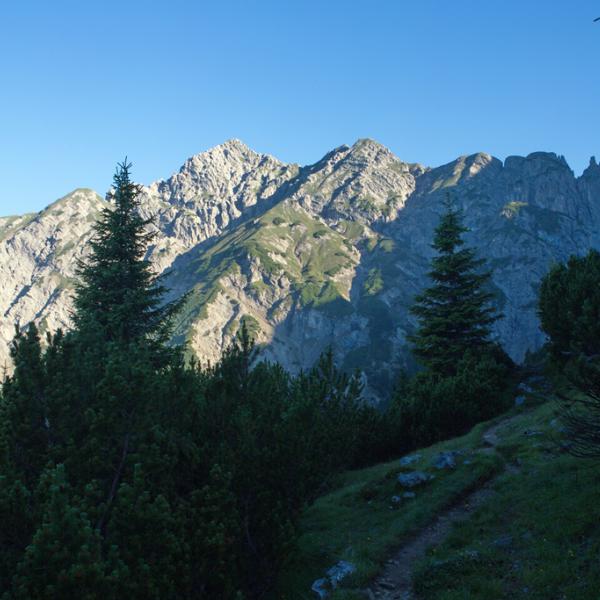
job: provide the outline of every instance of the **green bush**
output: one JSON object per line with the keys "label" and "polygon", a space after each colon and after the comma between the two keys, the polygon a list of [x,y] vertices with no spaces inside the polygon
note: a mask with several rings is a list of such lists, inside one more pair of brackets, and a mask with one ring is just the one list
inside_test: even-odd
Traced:
{"label": "green bush", "polygon": [[554,266],[542,281],[539,296],[539,313],[542,329],[548,335],[550,349],[554,358],[563,363],[571,357],[583,354],[590,356],[600,354],[600,253],[592,249],[586,256],[580,257],[572,256],[567,263]]}
{"label": "green bush", "polygon": [[539,311],[542,328],[549,338],[548,344],[552,359],[552,366],[562,372],[566,389],[558,395],[562,401],[560,414],[565,430],[565,436],[570,441],[563,447],[576,456],[600,459],[600,252],[591,249],[585,257],[572,256],[567,263],[554,266],[543,280],[540,288]]}
{"label": "green bush", "polygon": [[457,365],[456,375],[444,377],[430,371],[419,373],[396,393],[390,409],[390,418],[404,446],[408,444],[413,447],[423,446],[464,433],[477,423],[497,415],[508,407],[506,397],[507,378],[510,372],[507,362],[502,356],[496,357],[492,351],[479,356],[468,353]]}

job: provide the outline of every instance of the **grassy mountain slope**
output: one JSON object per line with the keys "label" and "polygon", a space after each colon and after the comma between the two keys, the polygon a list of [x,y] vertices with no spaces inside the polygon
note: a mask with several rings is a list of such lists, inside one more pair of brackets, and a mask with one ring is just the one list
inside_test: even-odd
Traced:
{"label": "grassy mountain slope", "polygon": [[351,274],[360,256],[345,237],[300,207],[284,202],[267,211],[259,218],[244,223],[223,236],[197,254],[175,263],[168,283],[176,289],[184,287],[187,281],[196,281],[177,327],[178,334],[193,346],[217,326],[223,331],[222,345],[226,345],[237,332],[239,321],[244,315],[251,316],[257,324],[256,336],[258,343],[273,339],[277,325],[290,311],[308,308],[326,312],[333,310],[338,314],[349,304],[350,294]]}
{"label": "grassy mountain slope", "polygon": [[[310,585],[341,559],[352,563],[356,569],[331,596],[336,600],[365,597],[364,592],[399,547],[413,539],[441,514],[490,480],[490,492],[472,514],[454,525],[445,541],[429,549],[424,559],[411,567],[417,597],[428,600],[487,600],[513,598],[597,600],[600,581],[597,559],[600,546],[600,506],[597,501],[600,490],[600,465],[582,462],[559,451],[555,441],[558,434],[552,402],[525,406],[497,419],[497,444],[491,450],[483,436],[495,423],[482,423],[465,436],[416,452],[422,456],[417,463],[403,467],[399,460],[344,474],[332,492],[318,499],[304,514],[298,552],[291,560],[280,581],[279,597],[291,600],[317,598]],[[404,493],[395,481],[398,473],[420,469],[435,475],[432,481],[414,489],[417,497],[394,504],[392,496]],[[431,459],[441,451],[461,450],[456,469],[438,471],[431,466]]]}
{"label": "grassy mountain slope", "polygon": [[597,600],[600,593],[600,570],[597,565],[600,548],[600,503],[600,465],[583,461],[557,451],[552,440],[556,435],[552,404],[545,404],[532,413],[523,415],[509,424],[502,433],[504,437],[497,448],[504,460],[520,463],[520,471],[514,474],[505,473],[498,480],[495,494],[471,519],[455,528],[444,544],[431,551],[415,572],[415,590],[423,600],[453,600],[464,598],[493,600],[506,598],[540,600],[564,598],[570,600]]}

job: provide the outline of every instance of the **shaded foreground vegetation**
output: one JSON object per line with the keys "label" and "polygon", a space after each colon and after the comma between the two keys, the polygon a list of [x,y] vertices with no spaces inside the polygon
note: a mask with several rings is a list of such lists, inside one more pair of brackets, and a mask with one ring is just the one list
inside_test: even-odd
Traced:
{"label": "shaded foreground vegetation", "polygon": [[[484,504],[465,520],[455,524],[446,542],[431,548],[414,573],[414,591],[424,600],[502,600],[508,597],[528,599],[567,598],[571,600],[596,600],[600,582],[597,559],[600,540],[598,495],[600,491],[600,467],[593,463],[583,463],[556,443],[566,434],[560,432],[559,404],[537,393],[529,396],[524,404],[496,420],[478,425],[467,435],[420,450],[418,462],[406,467],[398,460],[343,474],[336,479],[335,489],[318,500],[303,513],[297,550],[282,573],[277,597],[289,600],[307,600],[316,596],[310,591],[312,582],[339,560],[348,560],[357,567],[331,596],[333,600],[365,598],[363,592],[397,548],[409,540],[446,508],[487,481],[493,479],[492,492]],[[394,495],[402,496],[402,488],[396,481],[397,475],[413,468],[423,469],[435,475],[435,479],[415,490],[416,498],[403,498],[400,505],[391,501]],[[432,466],[432,461],[440,452],[461,450],[456,469],[439,471]],[[504,420],[498,431],[500,440],[494,453],[488,453],[482,435],[488,427]]]}

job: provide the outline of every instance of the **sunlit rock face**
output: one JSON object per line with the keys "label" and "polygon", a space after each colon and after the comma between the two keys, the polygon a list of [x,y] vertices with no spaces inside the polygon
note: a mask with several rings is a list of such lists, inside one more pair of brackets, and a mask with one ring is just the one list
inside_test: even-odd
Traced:
{"label": "sunlit rock face", "polygon": [[[177,174],[143,187],[141,213],[152,220],[155,238],[147,253],[157,272],[166,272],[173,298],[188,291],[190,296],[175,325],[174,341],[183,342],[203,361],[215,361],[235,336],[243,319],[263,349],[263,356],[293,370],[309,367],[325,347],[332,346],[339,364],[348,369],[362,368],[369,395],[382,398],[399,368],[412,366],[406,338],[416,325],[408,311],[415,295],[426,285],[433,232],[448,194],[464,212],[468,241],[489,263],[498,305],[505,317],[495,326],[495,335],[517,362],[544,343],[535,309],[539,281],[553,263],[600,245],[600,167],[593,158],[581,177],[576,177],[562,157],[544,151],[502,161],[481,152],[435,168],[404,162],[378,143],[368,139],[334,149],[315,164],[301,168],[255,152],[235,139],[187,160]],[[35,215],[0,218],[0,362],[9,366],[9,345],[16,324],[24,325],[35,319],[43,331],[68,328],[77,259],[84,258],[95,219],[111,204],[90,190],[80,188]]]}

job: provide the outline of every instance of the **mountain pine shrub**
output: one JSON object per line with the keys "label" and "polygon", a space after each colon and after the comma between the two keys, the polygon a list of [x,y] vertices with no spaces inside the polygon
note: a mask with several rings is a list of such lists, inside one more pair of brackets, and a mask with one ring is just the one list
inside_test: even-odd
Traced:
{"label": "mountain pine shrub", "polygon": [[564,264],[555,265],[542,280],[539,297],[539,312],[542,329],[548,336],[548,345],[553,366],[558,368],[566,380],[567,390],[559,395],[562,402],[561,415],[569,442],[564,447],[573,454],[581,457],[600,458],[600,252],[591,249],[586,256],[573,256]]}

